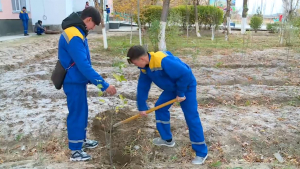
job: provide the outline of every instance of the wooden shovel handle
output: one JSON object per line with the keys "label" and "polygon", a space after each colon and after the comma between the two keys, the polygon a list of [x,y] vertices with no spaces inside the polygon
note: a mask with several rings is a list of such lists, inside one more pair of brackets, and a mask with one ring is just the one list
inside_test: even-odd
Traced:
{"label": "wooden shovel handle", "polygon": [[[171,104],[177,101],[178,100],[175,99],[171,100],[158,106],[157,106],[146,111],[146,114],[148,114],[154,111],[166,106]],[[115,127],[116,127],[122,124],[126,123],[135,119],[136,119],[142,115],[138,114],[136,115],[135,115],[131,117],[117,123],[112,126]]]}

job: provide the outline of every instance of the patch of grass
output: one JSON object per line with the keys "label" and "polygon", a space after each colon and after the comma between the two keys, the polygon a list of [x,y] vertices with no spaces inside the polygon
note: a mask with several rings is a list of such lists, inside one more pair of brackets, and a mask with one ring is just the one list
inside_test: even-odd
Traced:
{"label": "patch of grass", "polygon": [[214,66],[217,68],[218,68],[222,67],[223,63],[224,62],[219,62]]}
{"label": "patch of grass", "polygon": [[[243,36],[239,35],[230,35],[229,41],[225,41],[224,34],[217,34],[214,41],[211,41],[211,35],[207,34],[202,36],[200,39],[195,36],[191,36],[190,35],[188,39],[185,35],[181,35],[177,38],[171,38],[166,40],[167,44],[167,50],[178,56],[179,55],[198,55],[201,53],[205,55],[219,54],[228,55],[235,51],[244,52],[244,50],[260,49],[260,50],[279,46],[278,39],[277,35],[271,36],[257,36],[245,40],[243,45]],[[105,55],[115,57],[126,56],[128,50],[131,46],[139,44],[138,35],[133,35],[132,44],[130,44],[130,35],[123,36],[116,36],[108,37],[108,44],[109,48],[106,50],[101,47],[94,48],[90,51],[93,53],[101,53]],[[149,52],[155,50],[154,46],[150,43],[150,39],[147,37],[143,37],[145,43],[147,43]],[[99,42],[102,42],[102,39],[94,39]]]}
{"label": "patch of grass", "polygon": [[18,134],[17,136],[16,134],[15,140],[17,141],[21,141],[23,137],[23,134]]}
{"label": "patch of grass", "polygon": [[251,105],[251,101],[247,100],[245,103],[245,106],[250,106]]}
{"label": "patch of grass", "polygon": [[170,157],[171,162],[172,161],[176,161],[178,159],[177,155],[173,155],[175,156]]}
{"label": "patch of grass", "polygon": [[219,161],[215,162],[214,161],[211,165],[211,167],[216,167],[214,168],[219,167],[223,164]]}

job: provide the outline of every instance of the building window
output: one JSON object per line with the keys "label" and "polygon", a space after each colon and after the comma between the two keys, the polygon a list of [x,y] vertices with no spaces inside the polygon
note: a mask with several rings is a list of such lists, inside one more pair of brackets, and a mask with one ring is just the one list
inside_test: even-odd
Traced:
{"label": "building window", "polygon": [[0,13],[2,11],[2,7],[1,0],[0,1]]}
{"label": "building window", "polygon": [[12,2],[12,7],[14,12],[18,12],[21,11],[24,6],[27,8],[26,4],[26,0],[11,0]]}

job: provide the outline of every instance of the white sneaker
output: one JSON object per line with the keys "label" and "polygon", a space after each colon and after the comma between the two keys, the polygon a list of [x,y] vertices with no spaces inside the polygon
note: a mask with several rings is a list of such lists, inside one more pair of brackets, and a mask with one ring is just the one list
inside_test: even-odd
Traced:
{"label": "white sneaker", "polygon": [[192,160],[192,164],[195,164],[200,165],[204,163],[208,155],[207,155],[204,157],[196,156],[194,160]]}
{"label": "white sneaker", "polygon": [[73,153],[72,154],[70,158],[70,161],[86,161],[91,159],[91,156],[86,153],[85,152],[81,150],[78,150]]}
{"label": "white sneaker", "polygon": [[82,148],[86,148],[90,149],[95,148],[98,146],[98,141],[86,139],[85,138]]}
{"label": "white sneaker", "polygon": [[153,140],[153,144],[158,145],[156,146],[161,146],[174,147],[175,145],[175,141],[173,140],[170,142],[168,142],[164,140],[159,137],[154,139]]}

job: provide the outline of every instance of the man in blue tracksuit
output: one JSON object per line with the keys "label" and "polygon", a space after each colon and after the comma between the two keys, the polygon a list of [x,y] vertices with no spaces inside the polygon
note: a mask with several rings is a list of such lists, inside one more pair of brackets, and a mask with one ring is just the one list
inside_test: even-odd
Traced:
{"label": "man in blue tracksuit", "polygon": [[67,119],[67,126],[69,146],[72,154],[70,160],[73,161],[84,161],[92,158],[81,149],[83,148],[94,148],[98,145],[97,141],[86,139],[86,131],[88,123],[88,115],[87,92],[87,84],[90,83],[97,85],[102,84],[102,91],[105,91],[111,95],[115,95],[116,91],[115,87],[108,84],[92,67],[87,39],[88,31],[93,29],[95,25],[99,25],[100,21],[101,21],[100,14],[94,7],[89,7],[84,9],[80,17],[77,13],[73,13],[62,21],[63,32],[59,39],[58,52],[58,58],[65,69],[69,68],[64,80],[63,87],[65,93],[67,97],[67,102],[69,113]]}
{"label": "man in blue tracksuit", "polygon": [[23,7],[21,13],[20,11],[19,17],[22,21],[24,30],[24,36],[28,36],[29,35],[28,32],[28,21],[29,19],[28,14],[26,10],[26,7]]}
{"label": "man in blue tracksuit", "polygon": [[110,9],[107,4],[106,7],[105,11],[107,12],[106,21],[107,22],[109,22]]}
{"label": "man in blue tracksuit", "polygon": [[[129,49],[127,54],[128,62],[138,66],[140,70],[140,76],[138,81],[137,94],[137,105],[141,115],[146,115],[145,111],[149,109],[146,103],[151,85],[152,81],[163,90],[163,91],[155,105],[156,106],[160,105],[175,98],[180,102],[189,130],[192,147],[196,153],[196,158],[191,162],[194,164],[203,164],[207,157],[208,150],[205,142],[203,130],[197,109],[198,105],[197,103],[196,90],[197,83],[190,67],[178,58],[172,55],[172,53],[168,51],[164,52],[159,51],[155,53],[153,52],[147,53],[142,46],[134,46]],[[156,125],[161,137],[153,140],[154,145],[171,147],[175,146],[175,142],[172,137],[170,126],[170,114],[169,109],[171,105],[159,109],[155,112],[156,118]]]}

